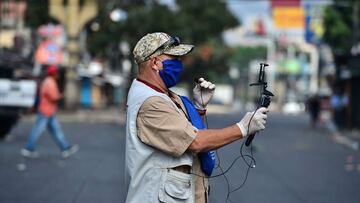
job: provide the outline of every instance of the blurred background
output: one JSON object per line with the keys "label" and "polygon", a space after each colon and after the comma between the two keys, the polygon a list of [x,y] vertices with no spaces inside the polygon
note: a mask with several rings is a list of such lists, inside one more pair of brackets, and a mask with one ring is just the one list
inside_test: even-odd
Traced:
{"label": "blurred background", "polygon": [[[255,138],[254,145],[259,167],[253,170],[244,189],[231,193],[230,198],[235,202],[360,202],[358,190],[360,183],[359,129],[360,125],[360,91],[357,87],[360,82],[360,0],[139,0],[0,0],[0,139],[0,202],[119,202],[123,202],[127,192],[123,190],[125,117],[127,91],[138,70],[132,56],[132,50],[138,40],[147,33],[161,31],[180,38],[183,43],[196,45],[194,51],[184,59],[185,70],[180,83],[173,90],[179,94],[191,96],[195,77],[203,77],[216,84],[216,92],[208,111],[210,128],[222,127],[240,120],[244,112],[252,110],[258,105],[259,89],[248,85],[258,80],[260,63],[267,63],[266,76],[269,90],[275,94],[270,105],[271,112],[267,130]],[[81,146],[79,153],[67,160],[61,159],[49,136],[43,136],[39,142],[40,159],[31,160],[20,156],[19,150],[25,143],[35,118],[39,94],[39,88],[49,65],[56,65],[60,70],[59,87],[64,96],[61,101],[58,117],[68,138]],[[224,178],[212,179],[213,191],[210,197],[210,202],[224,202],[228,189],[232,190],[242,182],[247,167],[238,162],[228,175],[233,182],[227,183]],[[239,152],[239,142],[219,151],[222,163],[226,169]]]}

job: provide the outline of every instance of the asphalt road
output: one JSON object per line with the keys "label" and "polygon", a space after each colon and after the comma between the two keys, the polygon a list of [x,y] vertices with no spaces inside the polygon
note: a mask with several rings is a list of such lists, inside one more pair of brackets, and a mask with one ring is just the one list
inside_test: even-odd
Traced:
{"label": "asphalt road", "polygon": [[[7,141],[0,142],[0,203],[7,203],[58,203],[88,203],[97,202],[106,203],[123,202],[126,195],[123,184],[124,166],[124,126],[116,124],[72,123],[63,123],[63,129],[70,142],[80,144],[80,152],[65,160],[60,158],[59,150],[48,134],[43,135],[38,144],[38,149],[41,154],[39,159],[26,159],[20,156],[19,151],[26,141],[27,136],[32,124],[28,122],[22,122],[12,130],[12,134]],[[267,129],[255,137],[254,144],[254,157],[256,161],[256,167],[250,170],[245,184],[241,189],[230,194],[230,201],[238,203],[339,203],[337,202],[360,203],[360,156],[359,152],[352,151],[333,142],[328,134],[322,130],[313,130],[308,127],[308,122],[306,116],[285,116],[278,114],[271,114],[268,120]],[[209,180],[211,184],[210,203],[224,203],[228,192],[228,185],[223,176]],[[244,181],[247,167],[240,158],[227,173],[230,191],[239,186]],[[240,153],[241,142],[235,142],[218,151],[222,168],[227,169],[232,162]],[[242,114],[210,115],[208,119],[210,128],[223,127],[240,119]],[[221,169],[217,169],[213,175],[219,174]],[[244,147],[244,153],[249,153],[248,149]]]}
{"label": "asphalt road", "polygon": [[[332,141],[328,133],[320,129],[316,130],[310,129],[308,125],[308,121],[306,116],[292,116],[270,115],[268,119],[267,130],[256,136],[253,143],[255,147],[254,157],[256,161],[256,167],[250,170],[247,181],[241,189],[231,194],[230,197],[233,202],[252,203],[335,203],[341,202],[354,203],[360,203],[360,153],[344,148]],[[244,179],[248,167],[240,159],[233,167],[227,176],[230,181],[230,190],[232,190],[240,185]],[[218,178],[211,181],[212,186],[211,202],[225,202],[227,191],[227,185],[224,178]],[[237,142],[219,150],[220,159],[224,168],[230,165],[231,161],[235,159],[239,154],[241,143]],[[227,116],[219,115],[209,118],[209,126],[214,127],[221,127],[223,123],[230,123],[237,117],[231,116]]]}

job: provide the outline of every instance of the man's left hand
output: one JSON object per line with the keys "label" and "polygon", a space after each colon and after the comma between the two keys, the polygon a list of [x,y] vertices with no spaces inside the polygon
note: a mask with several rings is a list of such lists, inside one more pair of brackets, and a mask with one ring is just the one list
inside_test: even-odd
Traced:
{"label": "man's left hand", "polygon": [[196,109],[201,110],[206,110],[206,107],[212,97],[214,93],[215,89],[216,86],[210,82],[205,80],[204,78],[200,78],[198,83],[193,90],[194,96],[194,101]]}

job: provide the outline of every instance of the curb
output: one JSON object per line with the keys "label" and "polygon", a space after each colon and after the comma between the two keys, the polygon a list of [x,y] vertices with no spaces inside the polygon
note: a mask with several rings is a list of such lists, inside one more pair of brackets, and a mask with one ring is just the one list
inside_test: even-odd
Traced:
{"label": "curb", "polygon": [[355,141],[350,138],[343,135],[339,135],[335,134],[334,136],[333,134],[333,140],[337,143],[342,145],[355,151],[359,151],[359,142]]}
{"label": "curb", "polygon": [[[73,113],[67,112],[60,112],[56,114],[56,115],[58,119],[61,123],[109,123],[122,125],[126,122],[125,118],[126,118],[125,114],[117,110],[108,111],[110,110],[103,111],[97,110],[90,111],[77,111]],[[22,117],[23,122],[24,121],[35,122],[36,118],[36,114],[32,114],[30,115],[26,115]]]}

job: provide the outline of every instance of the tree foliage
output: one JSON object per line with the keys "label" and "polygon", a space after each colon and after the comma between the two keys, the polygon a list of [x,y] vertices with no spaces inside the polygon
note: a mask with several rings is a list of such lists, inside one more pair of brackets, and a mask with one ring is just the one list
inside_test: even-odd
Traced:
{"label": "tree foliage", "polygon": [[[121,0],[115,1],[105,0],[99,1],[99,13],[97,17],[86,25],[87,37],[87,45],[90,52],[93,56],[98,55],[107,57],[108,50],[116,50],[120,41],[126,41],[130,43],[130,47],[134,47],[136,42],[147,33],[162,31],[174,36],[178,36],[183,43],[194,44],[195,48],[194,52],[190,55],[186,62],[187,68],[184,75],[184,79],[191,81],[195,73],[206,77],[212,75],[212,80],[216,80],[215,76],[223,74],[227,69],[227,61],[229,57],[229,50],[222,42],[221,34],[225,29],[237,26],[239,23],[233,15],[228,11],[225,1],[211,0],[175,0],[175,7],[170,7],[155,0]],[[29,7],[27,13],[28,25],[34,28],[47,23],[53,20],[45,10],[48,10],[48,1],[41,1],[29,0]],[[119,8],[127,13],[127,19],[119,22],[114,22],[109,18],[111,11]],[[99,24],[99,29],[91,29],[93,23]]]}
{"label": "tree foliage", "polygon": [[238,47],[233,50],[231,55],[230,62],[239,66],[240,71],[242,72],[246,72],[250,62],[255,59],[265,59],[267,55],[267,48],[263,46],[259,46],[257,47]]}
{"label": "tree foliage", "polygon": [[[156,1],[151,1],[146,4],[139,3],[131,5],[127,5],[126,10],[128,17],[124,22],[112,23],[106,15],[111,11],[103,9],[97,20],[98,20],[102,28],[96,33],[90,34],[90,42],[91,50],[99,52],[107,47],[112,43],[117,43],[121,40],[127,40],[133,48],[136,42],[147,33],[156,32],[166,32],[173,36],[178,36],[185,43],[196,45],[195,51],[187,58],[186,70],[182,78],[190,82],[195,75],[209,76],[223,73],[226,68],[226,59],[230,56],[221,39],[222,30],[233,27],[239,24],[235,17],[226,9],[226,3],[215,0],[194,0],[190,1],[184,0],[177,0],[175,8],[171,8]],[[120,1],[113,8],[119,7],[122,8],[124,3]],[[210,78],[215,80],[218,78]]]}
{"label": "tree foliage", "polygon": [[49,15],[49,12],[43,12],[48,10],[48,1],[30,0],[28,0],[27,3],[27,8],[25,16],[25,20],[26,26],[33,28],[37,28],[42,25],[46,24],[52,21],[52,20]]}
{"label": "tree foliage", "polygon": [[[354,40],[358,34],[354,32],[353,28],[354,24],[354,20],[353,11],[355,3],[359,4],[359,0],[335,0],[333,5],[329,6],[325,9],[324,23],[325,29],[324,37],[324,41],[329,44],[337,55],[347,54],[351,47]],[[360,19],[359,12],[356,18]]]}

